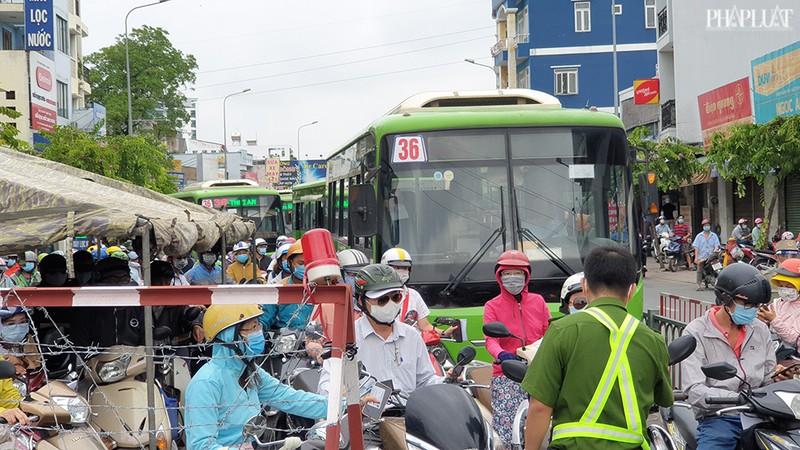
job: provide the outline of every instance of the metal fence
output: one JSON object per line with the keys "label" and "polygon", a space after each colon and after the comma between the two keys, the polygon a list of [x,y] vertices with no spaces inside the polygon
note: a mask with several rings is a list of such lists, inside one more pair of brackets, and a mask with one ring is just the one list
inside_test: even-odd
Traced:
{"label": "metal fence", "polygon": [[[656,310],[648,310],[644,315],[643,319],[648,326],[655,331],[660,333],[664,337],[667,344],[671,343],[675,339],[681,335],[687,323],[669,318],[662,315]],[[680,365],[676,365],[669,368],[671,375],[674,388],[680,388],[681,378],[681,374]]]}

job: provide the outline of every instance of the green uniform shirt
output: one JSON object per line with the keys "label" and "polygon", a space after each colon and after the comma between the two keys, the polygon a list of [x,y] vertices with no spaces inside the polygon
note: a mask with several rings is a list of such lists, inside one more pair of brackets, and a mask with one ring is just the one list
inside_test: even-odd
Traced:
{"label": "green uniform shirt", "polygon": [[[579,421],[587,408],[599,383],[607,361],[611,353],[608,329],[589,314],[576,313],[551,323],[521,385],[532,397],[553,409],[553,425]],[[653,404],[668,406],[673,403],[672,383],[668,369],[669,358],[664,339],[658,333],[639,323],[627,350],[643,427]],[[560,449],[634,449],[636,445],[607,440],[582,438],[568,438],[554,441],[551,448]],[[618,383],[614,383],[611,393],[597,423],[625,427],[626,422]],[[622,301],[612,298],[600,298],[591,302],[589,308],[599,308],[611,317],[617,326],[621,325],[627,313]]]}

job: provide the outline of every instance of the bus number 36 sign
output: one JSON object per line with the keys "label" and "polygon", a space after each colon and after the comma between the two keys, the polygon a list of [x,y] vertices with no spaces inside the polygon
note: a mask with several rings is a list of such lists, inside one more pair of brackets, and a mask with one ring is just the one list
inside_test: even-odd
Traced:
{"label": "bus number 36 sign", "polygon": [[427,162],[427,157],[424,146],[424,142],[421,136],[395,136],[394,151],[393,149],[392,163]]}

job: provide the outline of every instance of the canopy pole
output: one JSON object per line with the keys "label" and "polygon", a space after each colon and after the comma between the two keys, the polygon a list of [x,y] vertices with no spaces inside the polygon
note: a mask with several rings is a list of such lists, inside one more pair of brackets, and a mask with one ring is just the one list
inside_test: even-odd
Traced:
{"label": "canopy pole", "polygon": [[65,256],[67,268],[67,274],[69,278],[75,278],[74,263],[72,256],[73,241],[75,233],[74,228],[74,211],[70,211],[67,213],[66,224],[66,228],[67,236],[66,243]]}
{"label": "canopy pole", "polygon": [[221,262],[222,272],[221,277],[220,284],[226,284],[227,259],[227,253],[226,238],[225,233],[226,231],[223,227],[221,234],[220,240],[221,246]]}
{"label": "canopy pole", "polygon": [[[153,326],[154,328],[152,306],[144,306],[145,347],[146,355],[147,402],[148,406],[147,416],[148,423],[149,448],[156,449],[155,398],[155,394],[154,390],[155,380],[155,372],[153,342]],[[151,286],[151,271],[150,236],[152,225],[149,223],[143,227],[142,240],[142,263],[144,282],[144,286]]]}
{"label": "canopy pole", "polygon": [[252,242],[253,242],[252,246],[250,250],[252,256],[253,270],[253,281],[254,285],[257,282],[259,269],[258,264],[257,251],[255,245],[255,231],[251,237]]}

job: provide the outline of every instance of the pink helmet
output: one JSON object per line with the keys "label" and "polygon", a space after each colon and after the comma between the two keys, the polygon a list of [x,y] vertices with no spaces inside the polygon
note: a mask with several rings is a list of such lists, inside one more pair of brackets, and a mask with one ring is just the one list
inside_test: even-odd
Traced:
{"label": "pink helmet", "polygon": [[763,223],[763,219],[761,218],[756,218],[754,221],[755,224],[759,224]]}

